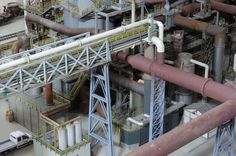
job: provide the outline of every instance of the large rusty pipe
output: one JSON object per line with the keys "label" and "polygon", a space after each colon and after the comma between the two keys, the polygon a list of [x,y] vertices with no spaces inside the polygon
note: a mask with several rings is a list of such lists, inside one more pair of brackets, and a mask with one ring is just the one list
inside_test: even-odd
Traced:
{"label": "large rusty pipe", "polygon": [[12,54],[16,54],[20,52],[20,50],[24,45],[24,40],[20,37],[18,37],[17,41],[13,43],[12,48],[11,46]]}
{"label": "large rusty pipe", "polygon": [[109,77],[111,81],[116,83],[123,87],[124,87],[133,91],[139,94],[143,95],[144,93],[144,88],[143,84],[137,82],[133,80],[131,80],[115,73],[113,72],[109,72]]}
{"label": "large rusty pipe", "polygon": [[[212,9],[225,13],[233,15],[236,15],[236,6],[234,5],[227,4],[223,3],[224,0],[212,0],[210,1]],[[197,13],[200,9],[200,4],[198,3],[193,3],[183,6],[181,13],[181,15],[186,16],[188,16],[193,13]]]}
{"label": "large rusty pipe", "polygon": [[52,21],[41,17],[40,16],[29,13],[25,16],[26,21],[35,23],[39,24],[56,31],[63,34],[70,36],[72,36],[87,32],[90,32],[91,34],[95,34],[95,28],[73,28],[67,27],[65,26]]}
{"label": "large rusty pipe", "polygon": [[148,143],[143,145],[127,155],[130,156],[144,156],[148,153],[149,156],[165,156],[173,152],[181,147],[213,129],[221,124],[226,122],[236,116],[236,101],[234,100],[229,100],[196,118],[191,121],[176,128]]}
{"label": "large rusty pipe", "polygon": [[145,73],[150,74],[153,76],[156,76],[172,83],[193,91],[201,94],[204,96],[209,97],[221,102],[224,102],[229,99],[235,99],[236,97],[236,90],[228,86],[219,83],[209,79],[206,79],[202,77],[189,73],[183,71],[174,67],[165,64],[161,65],[157,62],[139,55],[130,55],[121,52],[116,54],[116,58],[120,60],[127,61],[132,67]]}
{"label": "large rusty pipe", "polygon": [[46,104],[49,105],[53,105],[54,104],[53,101],[53,90],[52,83],[49,83],[45,85],[45,94]]}
{"label": "large rusty pipe", "polygon": [[181,26],[197,31],[205,32],[209,34],[214,36],[214,47],[215,47],[213,63],[213,72],[214,78],[217,82],[221,82],[222,80],[222,76],[224,59],[224,54],[226,35],[227,29],[225,28],[214,25],[208,23],[195,20],[191,19],[181,16],[175,16],[174,19],[174,23]]}
{"label": "large rusty pipe", "polygon": [[198,3],[190,3],[192,4],[188,4],[182,7],[181,11],[181,15],[184,16],[190,16],[191,14],[199,12],[200,8],[200,4]]}
{"label": "large rusty pipe", "polygon": [[233,15],[236,15],[236,6],[234,5],[225,4],[221,2],[213,0],[211,0],[211,7],[216,10],[222,12]]}

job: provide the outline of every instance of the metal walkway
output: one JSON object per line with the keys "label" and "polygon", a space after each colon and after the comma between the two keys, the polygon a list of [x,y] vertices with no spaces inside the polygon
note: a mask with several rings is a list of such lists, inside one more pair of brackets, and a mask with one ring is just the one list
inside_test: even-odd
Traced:
{"label": "metal walkway", "polygon": [[[109,37],[94,41],[88,44],[76,47],[72,49],[68,49],[64,50],[52,55],[47,55],[47,57],[42,57],[38,59],[33,60],[29,59],[39,53],[52,50],[56,47],[76,41],[89,36],[89,34],[84,34],[70,38],[31,50],[27,51],[1,59],[0,60],[0,89],[5,90],[16,92],[22,91],[33,87],[40,86],[49,82],[59,79],[66,78],[79,73],[86,70],[105,64],[111,61],[111,54],[121,51],[125,49],[134,47],[136,45],[140,45],[147,36],[148,24],[140,26],[134,29],[125,30],[121,33],[109,36]],[[12,61],[19,60],[26,62],[19,65],[14,66],[10,68],[1,68],[3,66]]]}

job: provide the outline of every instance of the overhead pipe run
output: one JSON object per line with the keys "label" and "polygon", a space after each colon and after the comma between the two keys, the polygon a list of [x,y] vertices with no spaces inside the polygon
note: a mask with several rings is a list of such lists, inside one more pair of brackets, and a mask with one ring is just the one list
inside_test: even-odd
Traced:
{"label": "overhead pipe run", "polygon": [[[225,102],[223,104],[205,113],[199,117],[193,120],[188,123],[178,127],[171,131],[159,137],[153,141],[142,146],[137,149],[129,154],[129,156],[144,156],[147,152],[151,156],[165,156],[197,138],[216,127],[225,122],[226,122],[236,116],[236,99],[236,90],[232,88],[205,78],[189,73],[185,72],[181,70],[168,65],[163,64],[161,65],[155,61],[144,57],[140,55],[130,55],[123,53],[117,53],[116,58],[123,61],[127,61],[132,67],[141,71],[158,77],[169,82],[202,94],[204,96],[210,97],[221,102]],[[213,119],[215,120],[208,120]]]}
{"label": "overhead pipe run", "polygon": [[[124,31],[147,24],[153,22],[152,20],[147,19],[137,22],[124,26],[122,26],[118,28],[98,34],[92,36],[66,44],[66,45],[59,46],[54,48],[37,53],[33,55],[27,56],[27,58],[22,58],[3,64],[0,65],[0,70],[4,70],[8,68],[17,66],[21,64],[27,63],[30,61],[31,61],[49,56],[54,54],[60,52],[73,48],[77,48],[89,43],[93,41],[100,40]],[[154,21],[154,24],[158,24],[157,25],[159,29],[159,37],[160,39],[163,38],[163,33],[164,27],[162,23],[158,21]]]}
{"label": "overhead pipe run", "polygon": [[212,0],[210,1],[211,3],[211,7],[216,10],[222,12],[233,15],[236,15],[236,6],[234,5],[225,4],[219,1]]}
{"label": "overhead pipe run", "polygon": [[[227,4],[223,3],[224,0],[212,0],[210,1],[211,5],[211,8],[218,11],[229,14],[234,15],[236,15],[236,6],[234,5]],[[192,13],[197,13],[200,9],[200,3],[193,3],[183,6],[181,13],[181,15],[185,16],[189,16]]]}
{"label": "overhead pipe run", "polygon": [[[129,153],[128,156],[143,156],[147,154],[147,152],[149,156],[166,156],[171,153],[190,142],[202,135],[208,132],[218,126],[228,121],[236,116],[236,101],[234,100],[227,100],[227,101],[220,105],[216,107],[196,118],[187,123],[180,126],[162,135],[150,142],[141,146],[133,151],[134,152]],[[210,119],[215,119],[213,120]]]}
{"label": "overhead pipe run", "polygon": [[193,91],[201,94],[205,97],[209,97],[221,102],[225,102],[229,99],[235,99],[236,97],[236,90],[232,88],[219,83],[209,79],[206,79],[197,75],[185,72],[181,70],[171,66],[165,64],[161,65],[155,61],[152,60],[144,57],[140,55],[130,55],[120,52],[121,53],[117,53],[115,57],[120,60],[128,62],[132,67],[145,73],[149,74],[153,76],[156,76],[162,79],[177,85]]}
{"label": "overhead pipe run", "polygon": [[31,14],[32,13],[27,13],[27,16],[26,14],[25,19],[26,21],[36,23],[44,26],[58,32],[69,36],[73,36],[87,32],[90,32],[91,34],[95,34],[95,28],[73,28],[67,27],[58,23],[52,21],[44,18],[37,15]]}
{"label": "overhead pipe run", "polygon": [[115,73],[113,72],[109,72],[109,77],[111,81],[117,83],[118,85],[122,85],[121,86],[131,90],[141,95],[145,94],[144,93],[144,91],[143,84],[137,82],[133,80],[131,80]]}
{"label": "overhead pipe run", "polygon": [[213,71],[214,78],[217,82],[221,82],[222,81],[222,77],[224,60],[224,53],[226,38],[227,29],[225,28],[214,25],[208,23],[195,20],[180,16],[175,16],[174,19],[174,23],[177,25],[181,26],[194,30],[198,31],[205,32],[211,35],[214,35],[214,48],[215,46],[214,55],[212,71]]}

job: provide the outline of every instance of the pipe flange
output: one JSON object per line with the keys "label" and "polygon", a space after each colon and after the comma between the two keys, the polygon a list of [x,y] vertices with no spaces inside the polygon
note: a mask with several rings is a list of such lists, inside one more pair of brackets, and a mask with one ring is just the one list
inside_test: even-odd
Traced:
{"label": "pipe flange", "polygon": [[203,97],[207,97],[205,94],[205,88],[206,84],[210,81],[212,81],[212,79],[208,78],[210,79],[206,79],[201,88],[201,94]]}
{"label": "pipe flange", "polygon": [[156,63],[154,59],[150,65],[148,70],[149,70],[148,74],[152,75],[151,76],[155,77],[155,73],[152,72],[153,65]]}

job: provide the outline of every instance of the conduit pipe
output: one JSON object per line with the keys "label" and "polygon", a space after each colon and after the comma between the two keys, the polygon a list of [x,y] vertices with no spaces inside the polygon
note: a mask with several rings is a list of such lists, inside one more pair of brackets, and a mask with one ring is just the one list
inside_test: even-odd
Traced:
{"label": "conduit pipe", "polygon": [[147,154],[147,152],[149,156],[166,156],[171,153],[188,143],[192,141],[202,135],[208,132],[219,125],[228,121],[236,116],[236,101],[234,100],[227,100],[227,101],[205,113],[189,122],[178,127],[160,136],[152,141],[148,143],[143,145],[127,155],[130,156],[143,156]]}
{"label": "conduit pipe", "polygon": [[133,80],[131,80],[115,73],[113,72],[109,72],[109,77],[111,81],[117,83],[119,85],[135,92],[142,95],[144,94],[144,89],[143,84],[137,82]]}
{"label": "conduit pipe", "polygon": [[52,21],[44,18],[37,15],[31,14],[32,13],[27,13],[26,17],[25,15],[25,20],[29,22],[31,22],[39,24],[56,31],[63,34],[70,36],[74,36],[82,33],[89,32],[92,34],[95,34],[95,28],[73,28],[67,27],[65,26]]}
{"label": "conduit pipe", "polygon": [[132,9],[131,14],[132,17],[131,18],[131,23],[134,23],[135,21],[136,13],[135,15],[136,9],[135,4],[135,0],[131,0],[131,11]]}
{"label": "conduit pipe", "polygon": [[157,37],[153,36],[151,40],[153,44],[155,44],[157,51],[157,62],[160,64],[164,64],[164,56],[165,58],[164,54],[165,48],[163,41],[163,38],[161,39]]}
{"label": "conduit pipe", "polygon": [[[118,28],[95,35],[79,40],[75,41],[71,43],[54,48],[32,55],[25,57],[0,65],[0,71],[12,67],[17,66],[21,64],[24,64],[37,59],[44,58],[46,57],[54,54],[60,52],[73,48],[77,48],[83,46],[81,45],[87,44],[94,41],[103,39],[115,34],[123,32],[130,29],[150,23],[152,21],[148,19],[146,19],[141,21],[140,21],[130,24],[126,26],[122,26]],[[162,39],[163,39],[163,34],[164,28],[162,23],[158,21],[154,21],[154,22],[159,28],[159,38]]]}
{"label": "conduit pipe", "polygon": [[194,30],[208,33],[209,34],[214,36],[214,47],[215,47],[213,63],[213,72],[214,78],[217,82],[221,82],[222,81],[222,77],[224,58],[224,54],[226,35],[227,29],[225,28],[214,25],[208,23],[195,20],[191,19],[181,16],[175,16],[174,19],[174,23],[181,26]]}
{"label": "conduit pipe", "polygon": [[171,66],[165,64],[161,65],[155,61],[153,61],[140,55],[130,55],[123,53],[117,53],[115,57],[120,60],[128,62],[132,67],[145,73],[149,74],[153,76],[156,76],[162,79],[170,82],[177,85],[193,91],[201,94],[205,97],[209,97],[221,102],[224,102],[229,99],[235,99],[236,97],[236,90],[232,88],[219,83],[209,79],[206,79],[197,75],[185,72],[181,70]]}
{"label": "conduit pipe", "polygon": [[192,63],[202,67],[205,68],[204,78],[206,78],[207,80],[209,71],[209,65],[206,64],[202,62],[192,59],[189,61],[192,62]]}

